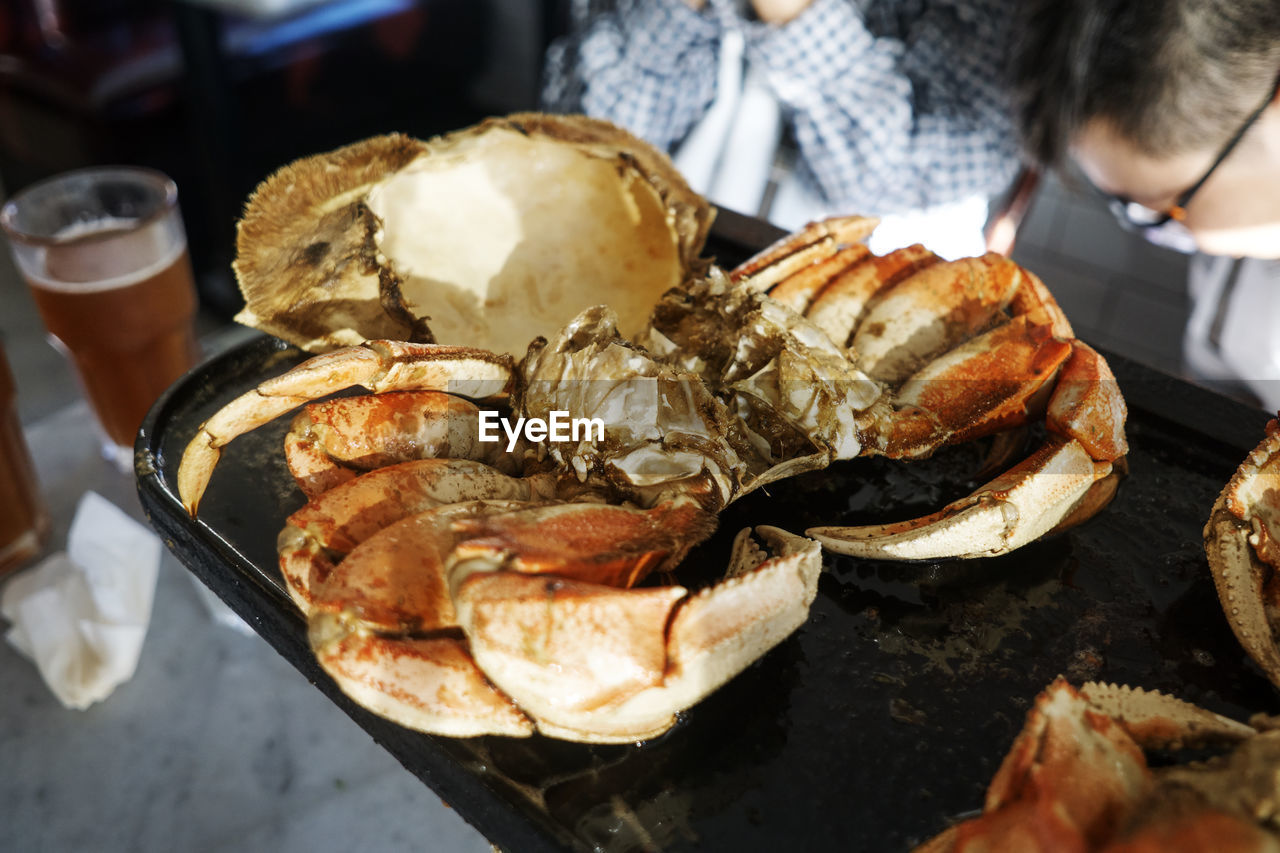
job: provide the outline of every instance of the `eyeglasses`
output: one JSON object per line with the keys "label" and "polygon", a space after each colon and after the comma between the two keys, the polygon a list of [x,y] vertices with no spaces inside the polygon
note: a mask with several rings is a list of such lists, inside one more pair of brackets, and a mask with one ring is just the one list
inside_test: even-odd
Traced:
{"label": "eyeglasses", "polygon": [[1280,92],[1280,75],[1274,87],[1266,99],[1251,113],[1243,124],[1222,149],[1208,169],[1192,186],[1177,197],[1172,205],[1163,211],[1154,209],[1119,196],[1103,193],[1108,200],[1109,209],[1123,227],[1141,232],[1151,242],[1187,253],[1196,251],[1194,237],[1184,224],[1186,209],[1193,197],[1234,149]]}

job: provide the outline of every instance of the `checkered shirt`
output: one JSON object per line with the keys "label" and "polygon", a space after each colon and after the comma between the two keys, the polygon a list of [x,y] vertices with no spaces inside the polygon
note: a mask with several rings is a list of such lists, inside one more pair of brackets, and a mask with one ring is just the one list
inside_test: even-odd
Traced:
{"label": "checkered shirt", "polygon": [[742,17],[733,0],[710,0],[697,12],[680,0],[617,0],[602,11],[600,0],[578,0],[576,11],[588,19],[583,27],[554,43],[548,52],[543,89],[543,109],[587,114],[612,120],[667,151],[678,145],[715,98],[718,42],[727,27],[743,31],[748,62],[762,68],[786,115],[804,169],[832,208],[873,214],[917,210],[979,194],[993,196],[1008,186],[1019,167],[1018,148],[1000,76],[1010,34],[1011,0],[873,0],[860,5],[848,0],[814,0],[798,17],[780,27]]}

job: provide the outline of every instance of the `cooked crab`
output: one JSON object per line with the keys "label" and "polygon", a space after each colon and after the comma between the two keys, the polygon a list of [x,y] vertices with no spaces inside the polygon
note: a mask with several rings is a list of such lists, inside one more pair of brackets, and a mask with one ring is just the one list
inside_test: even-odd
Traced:
{"label": "cooked crab", "polygon": [[1204,530],[1205,549],[1221,603],[1234,633],[1247,653],[1275,685],[1280,686],[1280,651],[1276,648],[1280,634],[1280,590],[1277,586],[1277,571],[1280,567],[1280,422],[1273,419],[1266,424],[1266,436],[1241,464],[1216,501]]}
{"label": "cooked crab", "polygon": [[[727,581],[693,597],[683,587],[632,588],[652,572],[671,569],[709,530],[719,509],[765,483],[862,453],[864,436],[891,429],[901,413],[886,402],[885,386],[860,373],[838,348],[793,311],[715,271],[691,290],[724,328],[700,359],[681,349],[682,323],[683,292],[664,300],[654,334],[665,360],[624,340],[609,308],[589,308],[549,341],[536,341],[518,366],[508,356],[439,345],[378,342],[321,355],[241,396],[211,418],[192,441],[179,469],[179,488],[192,513],[225,443],[301,402],[360,384],[378,394],[313,405],[296,419],[288,441],[290,464],[312,503],[294,516],[280,541],[282,571],[296,602],[309,615],[317,658],[345,690],[369,707],[408,725],[446,734],[542,732],[586,741],[636,740],[663,732],[679,711],[734,675],[804,622],[820,568],[815,544],[775,531],[765,533],[783,553],[763,563],[741,540]],[[601,417],[609,424],[600,438],[519,445],[507,459],[492,456],[467,425],[478,409],[441,393],[445,389],[483,400],[503,399],[523,418],[555,413]],[[1070,512],[1099,478],[1091,460],[1080,492],[1049,511]],[[683,629],[686,619],[711,640]],[[356,477],[350,467],[376,467]]]}
{"label": "cooked crab", "polygon": [[[424,144],[398,138],[371,141],[283,169],[255,195],[241,227],[237,269],[253,323],[319,349],[392,330],[415,341],[376,340],[321,355],[233,401],[202,426],[182,458],[178,488],[193,515],[223,447],[237,436],[304,403],[359,385],[377,395],[308,407],[286,441],[291,468],[312,501],[281,538],[283,574],[297,603],[311,615],[316,653],[353,695],[407,723],[443,732],[539,730],[587,740],[636,739],[661,731],[678,711],[761,654],[804,621],[820,565],[814,549],[780,532],[766,535],[782,553],[762,564],[741,541],[731,570],[743,578],[705,593],[718,648],[692,690],[680,677],[682,656],[700,645],[680,632],[663,634],[692,603],[653,613],[643,601],[686,601],[679,587],[631,589],[651,572],[671,570],[728,503],[767,483],[860,455],[923,457],[942,445],[1010,431],[1047,413],[1049,443],[978,492],[926,519],[872,529],[822,528],[810,532],[837,550],[902,558],[997,555],[1088,517],[1111,498],[1122,466],[1124,406],[1102,358],[1078,341],[1042,283],[1013,263],[993,256],[946,264],[917,248],[875,259],[860,242],[876,223],[858,216],[817,223],[726,274],[697,258],[710,216],[660,155],[600,123],[521,116]],[[572,441],[525,440],[505,455],[479,441],[476,408],[457,396],[496,406],[515,418],[600,418],[606,434]],[[408,541],[424,557],[396,574],[439,592],[394,626],[367,619],[367,589]],[[584,168],[625,213],[588,240],[561,216],[563,194]],[[468,676],[457,692],[435,687],[439,660],[414,664],[416,675],[344,674],[337,660],[393,663],[426,658],[400,644],[426,639]],[[504,723],[464,723],[480,712],[415,712],[410,706],[456,692],[508,710]],[[526,195],[502,175],[512,162],[567,162],[574,166]],[[644,666],[575,663],[596,646],[650,650]],[[547,619],[574,624],[580,649],[542,643]],[[480,587],[509,593],[512,609],[472,601]],[[552,591],[573,590],[535,622],[526,619]],[[603,261],[604,271],[561,262],[578,254]],[[524,233],[515,245],[472,247],[481,235],[508,242]],[[604,540],[583,535],[585,524],[609,524]],[[493,638],[508,631],[517,638],[496,655]],[[556,557],[551,537],[579,537]],[[433,222],[455,230],[438,246]],[[332,512],[358,519],[359,536]],[[493,205],[453,204],[474,194]],[[624,242],[642,257],[611,252]],[[601,221],[595,203],[578,205]]]}
{"label": "cooked crab", "polygon": [[[743,530],[722,580],[698,592],[676,584],[638,587],[650,574],[670,572],[714,527],[716,511],[739,490],[744,466],[728,415],[697,379],[654,361],[619,337],[609,311],[592,308],[545,345],[534,347],[517,372],[506,358],[459,353],[456,348],[381,342],[319,356],[241,398],[212,418],[183,460],[178,482],[192,510],[218,452],[210,446],[293,400],[332,388],[333,376],[378,388],[416,386],[418,390],[342,399],[310,407],[291,429],[290,464],[311,501],[291,517],[279,540],[281,570],[289,591],[309,620],[311,643],[320,663],[347,693],[370,709],[410,727],[450,735],[541,733],[595,743],[651,738],[673,725],[676,713],[701,699],[794,631],[806,618],[821,567],[818,543],[766,527],[756,532],[778,555],[768,559]],[[530,413],[557,409],[610,415],[623,425],[599,440],[561,449],[558,460],[542,446],[523,446],[506,473],[483,461],[482,443],[456,422],[475,408],[432,389],[449,381],[481,399],[516,389],[515,410]],[[393,463],[354,477],[320,446],[359,464]],[[354,449],[345,435],[363,439]]]}
{"label": "cooked crab", "polygon": [[[1280,851],[1280,734],[1273,718],[1255,717],[1248,726],[1159,693],[1090,682],[1076,690],[1060,678],[1037,698],[1024,727],[989,786],[981,816],[959,823],[917,848],[917,853],[995,850],[1042,851],[1231,851]],[[1230,752],[1200,763],[1150,768],[1142,750],[1176,750],[1207,746],[1232,747]]]}

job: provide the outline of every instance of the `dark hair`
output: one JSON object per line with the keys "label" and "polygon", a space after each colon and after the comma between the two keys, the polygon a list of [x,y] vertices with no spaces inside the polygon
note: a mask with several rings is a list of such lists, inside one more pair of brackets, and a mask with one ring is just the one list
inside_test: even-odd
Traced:
{"label": "dark hair", "polygon": [[1044,167],[1061,167],[1072,139],[1089,121],[1103,119],[1142,152],[1155,156],[1167,156],[1223,144],[1272,89],[1280,72],[1280,0],[1022,0],[1009,69],[1014,112],[1027,154]]}

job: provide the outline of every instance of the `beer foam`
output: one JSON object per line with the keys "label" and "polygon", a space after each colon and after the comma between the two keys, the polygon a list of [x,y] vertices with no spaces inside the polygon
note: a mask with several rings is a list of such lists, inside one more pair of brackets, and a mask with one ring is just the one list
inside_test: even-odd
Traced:
{"label": "beer foam", "polygon": [[[113,217],[89,222],[76,222],[60,230],[55,235],[58,240],[74,241],[85,236],[107,232],[117,232],[117,239],[58,245],[38,250],[35,256],[36,270],[26,269],[25,273],[33,286],[55,291],[81,293],[120,289],[138,283],[161,272],[174,263],[187,247],[185,237],[179,229],[176,239],[168,233],[171,226],[162,221],[141,229],[134,230],[139,220]],[[154,258],[138,269],[130,269],[139,256]],[[100,271],[106,273],[104,277],[95,277]],[[73,270],[77,275],[67,276]]]}
{"label": "beer foam", "polygon": [[140,221],[136,218],[107,216],[96,220],[74,222],[58,230],[53,236],[56,241],[70,241],[102,232],[114,231],[127,232],[134,230]]}

